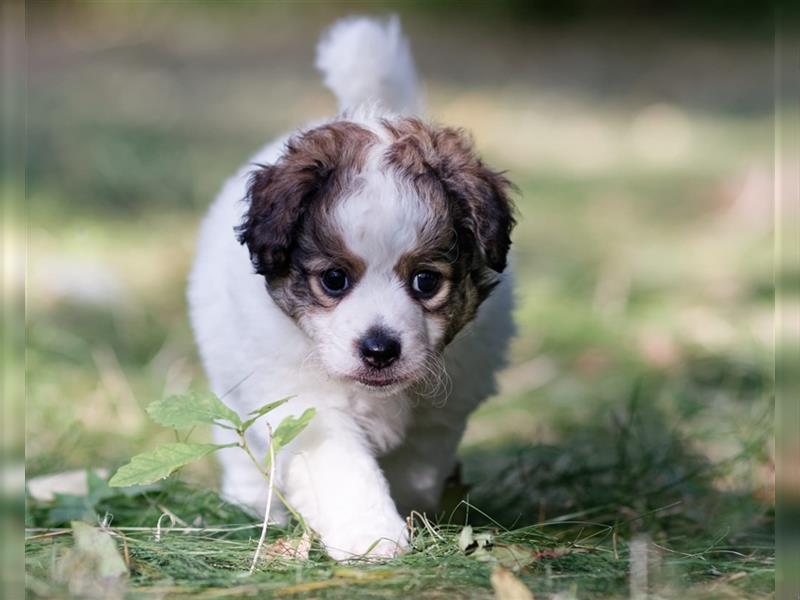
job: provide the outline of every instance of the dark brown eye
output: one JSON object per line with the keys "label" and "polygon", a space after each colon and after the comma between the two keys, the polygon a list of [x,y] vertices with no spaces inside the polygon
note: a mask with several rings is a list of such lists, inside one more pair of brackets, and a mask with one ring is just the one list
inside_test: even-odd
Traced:
{"label": "dark brown eye", "polygon": [[412,278],[411,285],[412,289],[417,296],[421,298],[431,298],[438,290],[441,283],[441,274],[437,272],[428,270],[416,271]]}
{"label": "dark brown eye", "polygon": [[328,269],[321,274],[320,279],[323,288],[326,293],[335,297],[340,296],[349,288],[350,282],[347,273],[341,269],[336,268],[332,269]]}

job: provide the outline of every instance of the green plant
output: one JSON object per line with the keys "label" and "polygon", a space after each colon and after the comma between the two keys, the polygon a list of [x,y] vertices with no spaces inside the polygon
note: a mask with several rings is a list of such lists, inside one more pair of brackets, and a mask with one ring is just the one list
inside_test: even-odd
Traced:
{"label": "green plant", "polygon": [[[109,481],[110,487],[125,487],[149,484],[165,478],[186,465],[223,448],[237,447],[242,449],[270,484],[260,539],[250,569],[251,574],[258,560],[266,535],[273,493],[277,495],[308,532],[304,521],[274,486],[275,452],[290,443],[308,424],[315,414],[315,409],[309,407],[298,417],[290,415],[284,418],[274,431],[267,422],[269,445],[264,460],[259,461],[250,448],[245,434],[260,418],[287,402],[291,398],[286,398],[269,403],[249,413],[247,419],[243,421],[236,412],[231,409],[213,394],[190,392],[185,394],[172,396],[152,403],[147,407],[147,413],[158,424],[178,430],[190,430],[184,440],[160,446],[150,451],[134,456],[130,462],[119,468]],[[235,431],[239,441],[227,444],[193,443],[186,442],[194,427],[208,424]]]}

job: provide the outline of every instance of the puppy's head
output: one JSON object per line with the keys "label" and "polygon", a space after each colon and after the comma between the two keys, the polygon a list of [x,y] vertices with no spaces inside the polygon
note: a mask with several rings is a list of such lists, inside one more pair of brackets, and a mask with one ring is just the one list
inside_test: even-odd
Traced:
{"label": "puppy's head", "polygon": [[255,270],[265,278],[267,291],[286,314],[293,318],[313,341],[322,366],[332,376],[387,393],[432,376],[441,351],[472,318],[505,267],[514,220],[507,178],[483,165],[463,131],[429,126],[415,118],[384,120],[369,127],[347,121],[332,122],[291,138],[280,160],[253,173],[248,190],[249,207],[239,231],[240,241],[248,246]]}

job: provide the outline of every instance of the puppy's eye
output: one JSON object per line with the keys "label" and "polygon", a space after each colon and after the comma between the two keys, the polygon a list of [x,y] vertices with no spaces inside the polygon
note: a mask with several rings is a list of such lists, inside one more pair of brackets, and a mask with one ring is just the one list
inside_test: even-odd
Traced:
{"label": "puppy's eye", "polygon": [[415,273],[412,278],[411,286],[416,295],[422,298],[431,298],[438,290],[441,283],[441,274],[434,271],[422,270]]}
{"label": "puppy's eye", "polygon": [[333,269],[328,269],[321,274],[320,279],[322,286],[327,294],[334,296],[340,296],[347,290],[350,284],[349,278],[346,272],[341,269],[335,268]]}

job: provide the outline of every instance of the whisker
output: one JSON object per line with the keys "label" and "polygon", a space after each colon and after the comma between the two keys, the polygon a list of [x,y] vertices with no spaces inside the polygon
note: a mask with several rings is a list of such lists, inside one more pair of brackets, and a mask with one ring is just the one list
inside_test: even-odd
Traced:
{"label": "whisker", "polygon": [[423,374],[420,378],[417,393],[419,396],[427,399],[434,399],[441,396],[441,400],[434,403],[436,407],[444,406],[449,398],[452,388],[452,380],[447,372],[444,359],[441,355],[429,350],[425,354],[425,359],[422,364]]}

